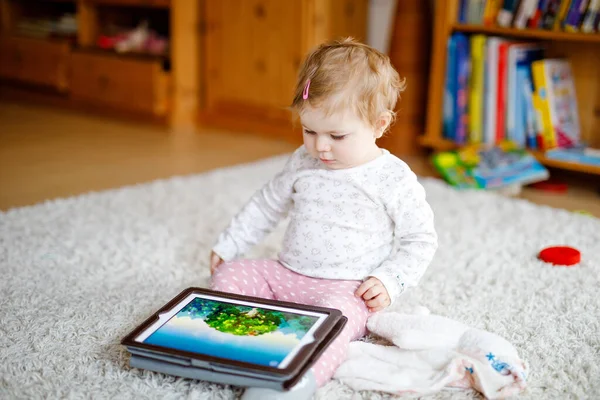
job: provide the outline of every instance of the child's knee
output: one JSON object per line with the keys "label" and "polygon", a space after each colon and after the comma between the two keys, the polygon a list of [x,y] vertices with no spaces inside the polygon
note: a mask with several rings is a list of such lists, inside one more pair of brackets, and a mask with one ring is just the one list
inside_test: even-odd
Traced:
{"label": "child's knee", "polygon": [[239,275],[240,271],[243,266],[239,261],[230,261],[228,262],[224,262],[217,267],[213,275],[213,278],[221,279],[233,276]]}
{"label": "child's knee", "polygon": [[346,317],[353,320],[366,322],[368,315],[368,310],[362,299],[355,298],[351,298],[348,296],[343,296],[331,294],[324,297],[315,305],[321,305],[321,306],[340,310]]}
{"label": "child's knee", "polygon": [[240,264],[235,261],[225,262],[218,266],[211,278],[210,286],[212,290],[227,291],[231,290],[227,290],[227,286],[231,286],[235,281],[234,277],[239,275]]}

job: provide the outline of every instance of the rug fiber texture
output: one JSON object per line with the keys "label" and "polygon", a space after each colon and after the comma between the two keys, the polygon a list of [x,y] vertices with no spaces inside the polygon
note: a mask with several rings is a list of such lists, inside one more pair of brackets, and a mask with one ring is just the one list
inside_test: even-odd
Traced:
{"label": "rug fiber texture", "polygon": [[[130,368],[128,352],[120,345],[121,338],[187,286],[207,286],[209,249],[234,213],[245,203],[249,196],[281,168],[287,157],[281,156],[250,164],[53,201],[0,213],[0,398],[86,398],[235,399],[241,389],[185,379]],[[439,180],[422,179],[435,214],[441,246],[419,287],[407,293],[395,307],[425,306],[434,312],[498,334],[512,342],[529,365],[530,373],[524,399],[600,398],[600,219],[482,192],[454,190]],[[571,268],[554,267],[537,260],[538,250],[550,245],[572,245],[582,252],[582,263]],[[363,392],[355,393],[335,380],[319,390],[316,399],[388,399],[388,394]],[[286,221],[263,242],[252,250],[248,257],[276,256]],[[438,399],[480,398],[471,391],[445,391],[425,398]]]}

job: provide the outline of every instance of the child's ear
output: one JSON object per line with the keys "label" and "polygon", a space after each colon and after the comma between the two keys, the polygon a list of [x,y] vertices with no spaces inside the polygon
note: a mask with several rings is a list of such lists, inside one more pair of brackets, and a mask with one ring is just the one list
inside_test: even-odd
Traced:
{"label": "child's ear", "polygon": [[381,138],[391,122],[391,116],[390,114],[386,112],[381,114],[376,123],[375,137],[378,139]]}

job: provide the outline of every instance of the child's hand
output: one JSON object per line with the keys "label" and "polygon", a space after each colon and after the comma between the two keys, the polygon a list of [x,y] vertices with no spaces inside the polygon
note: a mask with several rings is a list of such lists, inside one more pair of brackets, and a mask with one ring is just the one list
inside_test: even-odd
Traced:
{"label": "child's hand", "polygon": [[211,275],[214,274],[214,273],[220,264],[224,262],[223,261],[216,253],[212,252],[211,253],[210,261]]}
{"label": "child's hand", "polygon": [[370,312],[376,312],[382,310],[391,304],[391,300],[387,291],[387,290],[379,279],[372,277],[370,277],[357,288],[355,295],[362,298],[365,302]]}

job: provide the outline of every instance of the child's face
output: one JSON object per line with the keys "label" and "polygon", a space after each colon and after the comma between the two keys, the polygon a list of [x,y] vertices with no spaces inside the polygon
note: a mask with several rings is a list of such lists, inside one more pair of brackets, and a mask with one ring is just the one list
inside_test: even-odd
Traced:
{"label": "child's face", "polygon": [[375,143],[377,135],[374,129],[352,113],[338,113],[328,116],[317,108],[307,107],[302,111],[300,118],[302,123],[304,144],[309,154],[318,159],[330,169],[343,169],[357,166],[372,160],[381,155],[381,151]]}

